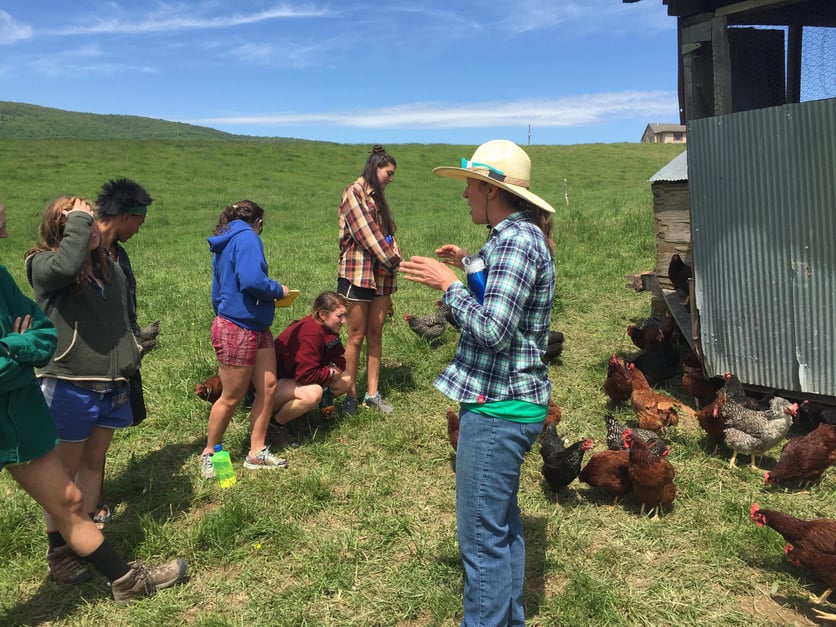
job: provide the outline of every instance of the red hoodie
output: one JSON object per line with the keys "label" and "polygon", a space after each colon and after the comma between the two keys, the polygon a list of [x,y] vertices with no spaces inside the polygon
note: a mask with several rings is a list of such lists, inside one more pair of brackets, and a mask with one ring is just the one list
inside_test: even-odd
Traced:
{"label": "red hoodie", "polygon": [[341,370],[345,369],[344,349],[339,336],[309,315],[299,320],[292,322],[274,341],[277,363],[277,378],[292,378],[302,385],[318,384],[323,385],[329,381],[331,374],[328,365],[332,363]]}

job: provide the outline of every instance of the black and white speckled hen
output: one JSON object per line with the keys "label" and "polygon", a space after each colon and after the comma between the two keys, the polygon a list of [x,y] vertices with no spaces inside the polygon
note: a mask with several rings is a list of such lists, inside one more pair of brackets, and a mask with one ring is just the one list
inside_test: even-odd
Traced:
{"label": "black and white speckled hen", "polygon": [[755,463],[755,456],[764,453],[786,437],[792,423],[793,416],[797,413],[798,405],[778,396],[772,398],[768,409],[760,411],[747,408],[731,398],[726,397],[726,392],[721,390],[718,395],[720,410],[724,423],[724,442],[733,452],[729,465],[734,468],[737,453],[749,454],[751,458],[750,468],[759,471]]}

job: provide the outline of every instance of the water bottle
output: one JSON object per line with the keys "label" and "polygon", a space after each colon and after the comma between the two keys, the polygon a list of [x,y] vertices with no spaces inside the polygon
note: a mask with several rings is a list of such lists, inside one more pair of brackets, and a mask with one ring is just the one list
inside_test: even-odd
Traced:
{"label": "water bottle", "polygon": [[236,483],[236,478],[233,466],[228,452],[224,450],[221,444],[216,444],[214,447],[214,452],[211,458],[217,481],[222,488],[228,488]]}
{"label": "water bottle", "polygon": [[478,254],[464,257],[462,261],[466,274],[467,285],[480,304],[484,302],[484,296],[487,274],[486,265],[483,259]]}

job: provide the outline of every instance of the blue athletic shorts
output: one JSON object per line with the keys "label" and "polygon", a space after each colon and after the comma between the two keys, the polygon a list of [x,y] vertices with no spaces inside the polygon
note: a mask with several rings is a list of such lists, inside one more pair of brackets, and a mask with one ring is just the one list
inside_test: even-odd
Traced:
{"label": "blue athletic shorts", "polygon": [[96,426],[115,429],[131,426],[133,417],[129,402],[124,397],[118,406],[114,407],[114,396],[119,396],[114,392],[98,392],[77,386],[68,381],[49,377],[45,377],[40,379],[42,392],[51,412],[60,439],[69,442],[80,442],[86,440]]}

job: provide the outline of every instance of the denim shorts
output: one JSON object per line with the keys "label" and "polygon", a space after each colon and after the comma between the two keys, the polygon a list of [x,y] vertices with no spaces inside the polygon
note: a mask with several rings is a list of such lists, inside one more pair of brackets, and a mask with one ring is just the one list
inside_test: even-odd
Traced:
{"label": "denim shorts", "polygon": [[114,406],[115,397],[119,396],[117,392],[99,392],[77,386],[68,381],[44,376],[41,380],[41,390],[50,409],[60,439],[69,442],[81,442],[87,439],[96,426],[114,429],[127,427],[132,424],[133,416],[130,404],[125,396],[118,405]]}
{"label": "denim shorts", "polygon": [[269,328],[260,331],[256,331],[244,328],[221,316],[217,316],[212,325],[212,341],[219,364],[230,366],[254,366],[257,350],[267,348],[273,349],[273,337]]}

